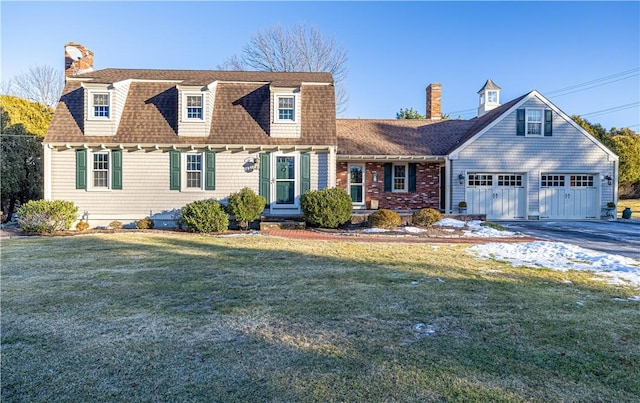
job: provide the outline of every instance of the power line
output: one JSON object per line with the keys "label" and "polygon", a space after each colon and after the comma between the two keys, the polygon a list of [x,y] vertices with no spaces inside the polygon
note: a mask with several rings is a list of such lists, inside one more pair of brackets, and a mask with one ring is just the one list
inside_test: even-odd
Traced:
{"label": "power line", "polygon": [[[631,74],[630,76],[621,78],[617,80],[611,81],[613,82],[639,75],[640,73],[640,66],[632,69],[617,73],[604,77],[599,78],[578,84],[573,85],[563,88],[546,92],[547,95],[551,95],[557,93],[561,93],[565,91],[571,90],[585,86],[593,84]],[[588,88],[593,88],[592,86]],[[560,96],[559,94],[555,96]]]}
{"label": "power line", "polygon": [[635,103],[631,103],[610,108],[598,111],[583,114],[580,116],[588,116],[601,115],[608,114],[632,108],[638,105],[640,105],[640,102],[633,102]]}

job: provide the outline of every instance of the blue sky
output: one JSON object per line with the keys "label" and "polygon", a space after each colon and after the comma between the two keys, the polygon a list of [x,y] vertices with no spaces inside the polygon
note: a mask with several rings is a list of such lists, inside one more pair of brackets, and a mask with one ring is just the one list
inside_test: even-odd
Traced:
{"label": "blue sky", "polygon": [[1,77],[4,81],[36,64],[64,68],[64,43],[72,41],[83,44],[95,53],[95,68],[214,69],[227,58],[239,53],[256,31],[278,25],[286,27],[298,23],[316,26],[327,37],[331,36],[347,50],[349,72],[345,82],[349,97],[346,111],[341,117],[368,118],[394,118],[400,108],[413,108],[424,113],[426,85],[433,82],[442,83],[442,109],[452,117],[473,118],[478,103],[477,92],[489,77],[502,88],[501,101],[506,102],[535,88],[569,115],[578,114],[605,127],[628,127],[640,132],[640,2],[417,2],[243,2],[52,2],[13,2],[4,0],[0,3],[1,21]]}

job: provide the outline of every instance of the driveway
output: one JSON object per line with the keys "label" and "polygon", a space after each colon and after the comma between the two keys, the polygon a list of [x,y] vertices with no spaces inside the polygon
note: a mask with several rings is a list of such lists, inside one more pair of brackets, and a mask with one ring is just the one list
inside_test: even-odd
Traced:
{"label": "driveway", "polygon": [[598,251],[630,257],[640,262],[640,219],[626,220],[620,219],[616,221],[524,221],[504,222],[500,224],[512,231],[520,232],[527,235],[551,241],[563,242]]}

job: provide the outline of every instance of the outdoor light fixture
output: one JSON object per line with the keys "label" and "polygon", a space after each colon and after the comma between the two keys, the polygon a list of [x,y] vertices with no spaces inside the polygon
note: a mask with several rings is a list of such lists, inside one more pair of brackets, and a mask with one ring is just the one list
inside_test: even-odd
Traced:
{"label": "outdoor light fixture", "polygon": [[458,175],[459,183],[460,185],[464,184],[465,178],[465,176],[463,172],[462,172]]}
{"label": "outdoor light fixture", "polygon": [[258,171],[259,169],[260,159],[257,157],[252,160],[252,169]]}
{"label": "outdoor light fixture", "polygon": [[612,185],[612,176],[609,174],[608,174],[604,176],[604,180],[607,180],[608,185]]}
{"label": "outdoor light fixture", "polygon": [[372,175],[372,181],[374,182],[378,182],[378,176],[377,172],[373,172]]}

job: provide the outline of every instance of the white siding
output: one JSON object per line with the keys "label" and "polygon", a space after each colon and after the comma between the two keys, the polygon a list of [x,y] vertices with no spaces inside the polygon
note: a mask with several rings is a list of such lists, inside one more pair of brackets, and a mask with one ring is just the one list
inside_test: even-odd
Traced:
{"label": "white siding", "polygon": [[[458,153],[458,159],[452,160],[453,190],[452,206],[465,198],[464,185],[459,184],[457,178],[459,173],[477,172],[496,173],[526,173],[528,194],[527,196],[528,216],[539,216],[539,202],[540,174],[545,173],[581,173],[598,175],[597,186],[601,188],[599,199],[602,206],[612,199],[614,187],[602,182],[600,174],[615,172],[615,162],[606,152],[563,117],[554,111],[553,116],[553,136],[526,137],[516,135],[516,112],[514,111]],[[550,108],[535,97],[528,100],[520,108]]]}
{"label": "white siding", "polygon": [[[196,90],[183,90],[179,91],[178,102],[178,111],[179,115],[178,124],[178,136],[195,137],[204,137],[209,135],[211,127],[212,121],[216,84],[214,84],[202,91]],[[185,119],[183,105],[185,92],[194,94],[199,93],[204,95],[204,102],[203,109],[204,119],[200,121],[190,121]]]}
{"label": "white siding", "polygon": [[[84,126],[84,132],[85,136],[114,136],[117,132],[127,98],[130,85],[130,80],[113,84],[113,88],[109,89],[84,88],[84,109],[85,113]],[[90,106],[90,99],[92,91],[99,92],[110,92],[110,119],[92,119],[93,111]]]}
{"label": "white siding", "polygon": [[[87,211],[91,226],[106,225],[115,219],[127,224],[150,215],[160,219],[170,219],[176,211],[192,201],[212,198],[225,202],[228,195],[247,187],[259,193],[259,171],[248,169],[250,162],[259,157],[259,153],[233,152],[216,152],[216,191],[183,191],[169,190],[170,182],[169,154],[167,151],[123,150],[122,173],[122,190],[92,191],[75,189],[75,150],[51,150],[50,186],[51,192],[50,199],[72,200],[79,209],[79,217]],[[326,174],[329,170],[327,152],[311,154],[311,164],[312,190],[325,185],[328,181]]]}

